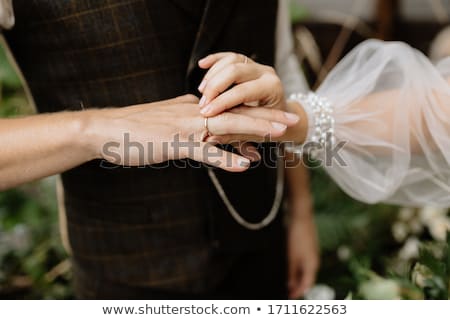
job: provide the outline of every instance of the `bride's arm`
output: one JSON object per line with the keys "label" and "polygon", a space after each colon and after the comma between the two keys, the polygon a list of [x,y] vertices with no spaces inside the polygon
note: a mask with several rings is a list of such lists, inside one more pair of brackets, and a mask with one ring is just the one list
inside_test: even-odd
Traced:
{"label": "bride's arm", "polygon": [[[450,125],[449,121],[450,89],[448,81],[450,74],[450,58],[435,66],[421,53],[402,43],[387,43],[371,40],[359,46],[342,60],[332,71],[316,93],[330,101],[334,110],[336,146],[340,147],[345,142],[344,148],[325,153],[320,153],[319,157],[325,165],[325,169],[340,186],[351,196],[362,201],[372,203],[383,201],[396,204],[417,205],[429,204],[450,206],[450,151]],[[247,78],[253,68],[253,75],[258,73],[254,64],[246,65],[232,62],[233,67],[217,73],[208,72],[203,92],[210,102],[210,109],[203,115],[212,116],[234,106],[251,101],[274,101],[274,97],[281,97],[279,85],[266,89],[267,79],[259,78],[257,86],[246,85],[242,79]],[[275,104],[299,115],[301,120],[294,126],[289,128],[281,140],[303,143],[310,138],[314,128],[312,113],[296,101]],[[220,55],[207,58],[208,62],[202,66],[208,68],[223,60]],[[292,54],[284,54],[277,64],[286,66]],[[258,137],[236,136],[227,138],[244,140],[261,141]],[[299,74],[298,67],[291,67],[291,75]],[[292,53],[292,48],[284,43],[285,53]],[[221,88],[226,89],[233,83],[237,85],[223,94]],[[283,38],[288,39],[292,34],[285,30]],[[258,117],[258,109],[250,113]]]}
{"label": "bride's arm", "polygon": [[[435,66],[421,53],[406,44],[369,40],[357,47],[335,67],[315,94],[328,100],[332,106],[334,121],[334,133],[338,149],[319,153],[319,158],[332,178],[351,196],[362,201],[372,203],[381,201],[398,204],[415,205],[432,204],[446,206],[450,205],[450,89],[447,79],[450,73],[450,58]],[[283,141],[309,142],[314,125],[310,106],[293,102],[285,104],[289,111],[296,110],[300,115],[301,121],[294,127],[288,129]],[[219,96],[211,104],[219,109],[223,108],[225,94]],[[259,90],[261,97],[274,95],[273,90]],[[233,88],[226,95],[235,96],[231,91],[237,90]],[[251,66],[240,66],[243,70]],[[255,109],[254,117],[259,113]]]}
{"label": "bride's arm", "polygon": [[[352,196],[360,200],[372,203],[381,201],[398,204],[413,205],[422,205],[429,204],[446,206],[450,205],[450,88],[447,78],[448,60],[435,66],[420,52],[403,43],[396,42],[392,43],[370,40],[357,47],[335,67],[315,94],[327,98],[333,107],[335,123],[334,130],[337,142],[345,143],[339,154],[325,169],[344,190]],[[322,152],[319,158],[324,161],[329,154]]]}

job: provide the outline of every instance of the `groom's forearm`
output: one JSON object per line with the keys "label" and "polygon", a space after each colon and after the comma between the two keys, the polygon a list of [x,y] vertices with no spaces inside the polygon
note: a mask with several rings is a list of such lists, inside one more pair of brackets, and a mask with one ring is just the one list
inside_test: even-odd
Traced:
{"label": "groom's forearm", "polygon": [[63,172],[96,157],[90,144],[92,139],[85,135],[85,116],[87,112],[82,112],[64,112],[9,119],[0,119],[0,143],[2,150],[0,161],[0,191],[30,181]]}

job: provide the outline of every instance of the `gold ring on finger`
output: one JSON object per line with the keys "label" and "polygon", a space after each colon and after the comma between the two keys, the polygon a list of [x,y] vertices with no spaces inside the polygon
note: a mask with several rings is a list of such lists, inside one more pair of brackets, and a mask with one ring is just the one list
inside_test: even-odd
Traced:
{"label": "gold ring on finger", "polygon": [[206,141],[207,138],[211,136],[211,132],[209,130],[209,119],[210,118],[206,117],[204,119],[204,130],[205,128],[202,138],[202,142]]}

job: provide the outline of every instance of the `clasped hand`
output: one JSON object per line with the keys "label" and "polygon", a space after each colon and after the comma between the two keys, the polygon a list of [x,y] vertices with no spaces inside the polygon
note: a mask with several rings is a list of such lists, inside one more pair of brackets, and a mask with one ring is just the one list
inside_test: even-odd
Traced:
{"label": "clasped hand", "polygon": [[[200,68],[209,69],[199,88],[203,95],[201,100],[191,94],[168,100],[114,109],[93,110],[89,112],[93,130],[91,134],[97,156],[118,165],[136,166],[149,165],[166,161],[188,158],[234,172],[244,171],[250,166],[250,162],[260,159],[254,146],[239,141],[263,141],[269,137],[276,139],[285,136],[288,129],[297,125],[299,121],[299,116],[287,112],[283,89],[280,80],[272,68],[258,64],[238,54],[230,53],[219,53],[207,57],[199,62]],[[238,153],[227,152],[216,147],[218,143],[235,145]],[[129,149],[124,141],[124,134],[129,142]],[[211,135],[205,140],[205,130]]]}
{"label": "clasped hand", "polygon": [[[284,89],[280,79],[272,67],[257,63],[241,54],[226,52],[210,55],[199,61],[199,66],[204,69],[208,69],[198,89],[203,95],[200,101],[201,113],[204,117],[213,117],[224,112],[244,115],[257,119],[276,119],[280,111],[284,111],[285,118],[292,120],[282,135],[270,135],[271,140],[283,142],[289,141],[302,142],[306,133],[307,122],[299,119],[307,119],[302,107],[296,102],[286,102]],[[265,141],[265,137],[253,135],[241,134],[234,132],[229,134],[221,135],[215,133],[207,141],[218,143],[229,143],[229,141],[239,141],[238,151],[248,149],[248,144],[242,144],[246,141],[259,142]]]}

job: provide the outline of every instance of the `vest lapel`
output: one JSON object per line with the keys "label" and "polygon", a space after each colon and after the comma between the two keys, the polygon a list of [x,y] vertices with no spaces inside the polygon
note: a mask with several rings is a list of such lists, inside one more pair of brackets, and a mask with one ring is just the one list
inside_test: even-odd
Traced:
{"label": "vest lapel", "polygon": [[195,43],[192,50],[187,72],[187,78],[190,79],[192,73],[197,67],[198,60],[210,53],[210,50],[215,44],[221,31],[225,28],[237,0],[206,0],[205,10],[197,34]]}

